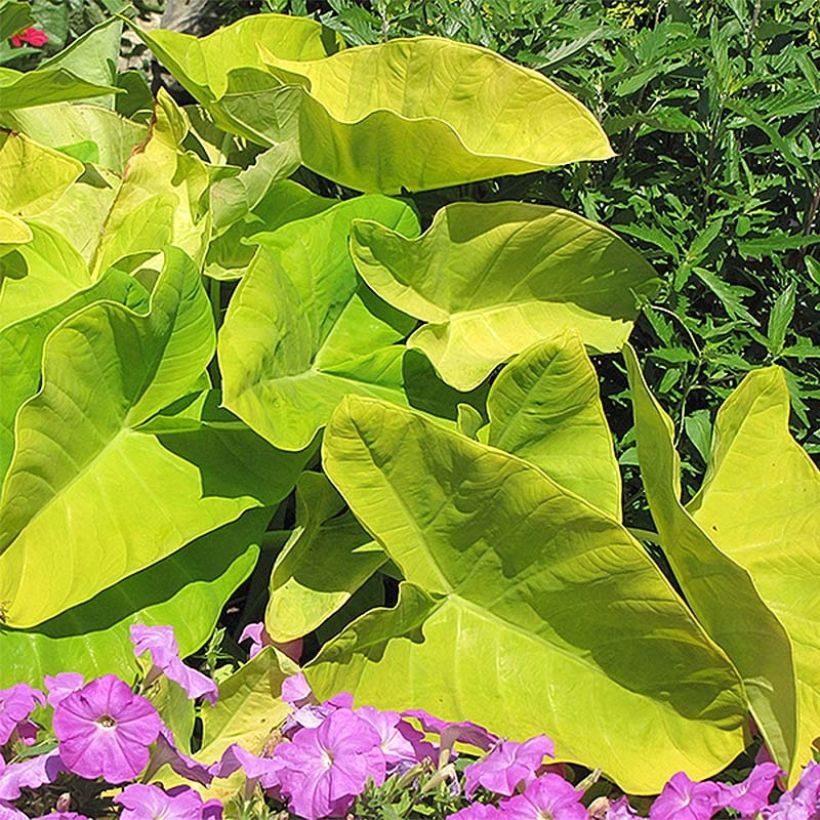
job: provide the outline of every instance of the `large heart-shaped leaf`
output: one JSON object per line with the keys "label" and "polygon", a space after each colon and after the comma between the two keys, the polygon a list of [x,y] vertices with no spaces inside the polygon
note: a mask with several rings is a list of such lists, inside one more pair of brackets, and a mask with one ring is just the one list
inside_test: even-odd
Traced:
{"label": "large heart-shaped leaf", "polygon": [[305,456],[284,457],[248,430],[236,432],[213,427],[162,435],[139,431],[139,425],[190,389],[212,356],[214,343],[213,318],[195,266],[180,250],[167,249],[165,266],[152,296],[150,311],[142,316],[116,303],[97,303],[68,318],[51,333],[44,346],[41,390],[18,411],[15,427],[15,451],[0,495],[0,597],[6,625],[17,627],[33,626],[89,599],[112,584],[155,563],[196,538],[237,518],[245,509],[276,503],[291,489]]}
{"label": "large heart-shaped leaf", "polygon": [[[41,63],[39,69],[64,69],[86,82],[102,87],[113,87],[117,85],[117,63],[119,58],[122,33],[122,20],[117,17],[111,17],[88,30],[57,54]],[[95,105],[113,109],[115,98],[112,94],[105,97],[96,96]]]}
{"label": "large heart-shaped leaf", "polygon": [[[40,383],[40,365],[44,343],[48,334],[64,320],[82,308],[101,300],[116,301],[135,309],[147,308],[148,293],[136,279],[113,270],[97,283],[73,295],[63,302],[43,312],[0,330],[0,412],[0,487],[11,458],[14,441],[13,423],[16,413],[22,404],[36,394]],[[0,298],[0,318],[3,311],[3,302]]]}
{"label": "large heart-shaped leaf", "polygon": [[124,118],[114,112],[96,105],[84,104],[56,103],[48,106],[39,106],[3,113],[0,117],[0,121],[4,126],[26,135],[39,143],[76,157],[81,154],[84,161],[94,163],[113,171],[122,172],[126,162],[134,148],[146,139],[147,126]]}
{"label": "large heart-shaped leaf", "polygon": [[32,235],[31,241],[21,244],[0,258],[0,329],[35,315],[58,304],[91,284],[90,274],[84,260],[69,242],[58,232],[45,225],[30,221],[28,227]]}
{"label": "large heart-shaped leaf", "polygon": [[[709,534],[714,543],[749,574],[761,598],[783,625],[791,641],[797,680],[798,714],[796,773],[811,754],[812,745],[820,734],[820,596],[817,589],[820,572],[820,475],[815,465],[789,434],[789,394],[783,371],[778,366],[751,372],[717,412],[710,462],[702,487],[687,509],[701,529]],[[750,643],[765,640],[749,634]]]}
{"label": "large heart-shaped leaf", "polygon": [[82,163],[60,152],[37,143],[22,134],[0,134],[0,178],[4,179],[0,190],[0,209],[20,217],[32,217],[43,212],[56,203],[65,192],[83,172]]}
{"label": "large heart-shaped leaf", "polygon": [[219,360],[223,376],[225,405],[276,446],[293,450],[305,448],[329,417],[339,400],[351,392],[405,402],[402,363],[404,347],[397,344],[414,323],[377,300],[359,281],[346,247],[351,220],[367,215],[388,224],[401,233],[415,233],[419,225],[411,208],[401,201],[378,196],[367,196],[348,200],[314,216],[282,227],[268,238],[257,237],[262,246],[231,300],[219,338]]}
{"label": "large heart-shaped leaf", "polygon": [[455,203],[438,211],[429,229],[419,238],[407,238],[371,221],[353,225],[351,249],[357,269],[373,290],[395,307],[428,323],[412,333],[407,346],[424,351],[446,383],[464,391],[477,385],[497,366],[534,343],[573,327],[588,346],[605,353],[620,349],[629,334],[638,310],[638,297],[654,294],[656,280],[652,267],[610,230],[557,207],[510,203]]}
{"label": "large heart-shaped leaf", "polygon": [[121,260],[131,257],[142,261],[157,254],[167,245],[172,244],[186,251],[197,263],[203,259],[210,231],[210,222],[206,200],[210,179],[204,162],[193,153],[181,148],[189,127],[186,115],[165,92],[161,91],[158,96],[149,138],[139,151],[135,152],[126,165],[124,177],[105,221],[104,232],[96,249],[92,272],[96,277]]}
{"label": "large heart-shaped leaf", "polygon": [[314,171],[357,190],[388,193],[434,189],[507,174],[520,174],[582,160],[603,159],[614,156],[603,129],[579,101],[537,72],[511,63],[488,49],[435,37],[421,37],[344,50],[324,59],[295,61],[261,45],[269,69],[282,83],[299,83],[304,87],[300,119],[300,140],[303,163]]}
{"label": "large heart-shaped leaf", "polygon": [[[715,529],[703,527],[685,510],[680,501],[680,461],[674,445],[674,425],[648,390],[632,347],[627,346],[624,350],[632,395],[638,456],[644,488],[664,551],[693,611],[710,635],[726,652],[743,678],[751,710],[775,758],[787,770],[794,760],[796,737],[796,701],[793,658],[789,639],[783,626],[762,597],[751,574],[714,544]],[[730,503],[739,503],[742,518],[752,513],[747,503],[738,498]],[[747,466],[746,479],[754,479]]]}
{"label": "large heart-shaped leaf", "polygon": [[542,471],[518,458],[443,429],[418,414],[371,400],[349,397],[333,416],[324,437],[324,468],[367,530],[380,542],[409,582],[396,609],[366,614],[322,650],[307,672],[318,695],[352,687],[358,700],[387,708],[424,708],[449,720],[471,719],[518,740],[544,731],[553,737],[560,757],[603,769],[628,792],[656,793],[672,773],[684,768],[696,779],[718,771],[741,750],[745,703],[737,674],[722,652],[707,637],[644,550],[621,525],[549,479]]}
{"label": "large heart-shaped leaf", "polygon": [[559,337],[537,344],[518,356],[503,370],[490,389],[486,405],[490,423],[482,432],[482,440],[535,464],[560,485],[578,494],[617,520],[621,520],[621,480],[612,440],[600,399],[597,375],[577,333],[569,332]]}
{"label": "large heart-shaped leaf", "polygon": [[239,520],[201,537],[154,565],[101,592],[92,599],[28,631],[0,630],[0,654],[5,659],[0,668],[0,688],[22,681],[41,687],[43,675],[53,675],[66,670],[77,671],[89,678],[110,673],[130,679],[136,670],[129,629],[132,624],[173,624],[182,655],[191,654],[207,641],[228,598],[254,568],[258,554],[258,544],[269,515],[263,510],[246,512]]}
{"label": "large heart-shaped leaf", "polygon": [[0,111],[4,111],[48,104],[58,102],[108,96],[119,91],[114,86],[101,85],[81,79],[69,70],[61,67],[35,70],[24,73],[0,66]]}
{"label": "large heart-shaped leaf", "polygon": [[223,96],[227,90],[229,73],[238,69],[263,69],[264,65],[259,52],[260,43],[279,57],[289,60],[315,60],[335,52],[343,47],[343,40],[337,33],[306,17],[272,14],[260,14],[246,17],[203,38],[163,29],[146,30],[136,29],[137,33],[150,48],[155,56],[194,97],[204,105]]}
{"label": "large heart-shaped leaf", "polygon": [[350,513],[344,513],[346,504],[323,474],[305,472],[297,484],[296,528],[277,559],[271,574],[270,596],[265,615],[266,631],[276,642],[285,642],[307,635],[348,602],[354,593],[388,560],[386,554],[369,536]]}

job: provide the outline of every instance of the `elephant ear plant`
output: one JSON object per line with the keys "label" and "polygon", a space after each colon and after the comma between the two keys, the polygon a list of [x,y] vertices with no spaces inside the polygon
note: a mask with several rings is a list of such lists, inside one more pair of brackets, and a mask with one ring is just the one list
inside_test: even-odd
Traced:
{"label": "elephant ear plant", "polygon": [[[87,677],[136,675],[128,634],[136,624],[174,627],[179,653],[190,656],[208,642],[227,602],[243,622],[266,618],[250,635],[303,646],[302,670],[320,701],[349,690],[354,704],[437,715],[457,727],[474,720],[513,743],[546,734],[555,741],[555,759],[599,771],[633,794],[656,794],[677,771],[699,780],[722,770],[749,746],[751,717],[777,765],[795,779],[820,734],[820,660],[817,655],[820,486],[817,471],[787,432],[788,394],[777,367],[751,373],[720,409],[703,486],[693,499],[681,499],[678,461],[668,419],[650,392],[628,341],[634,322],[659,285],[651,265],[608,228],[559,208],[512,201],[469,201],[476,181],[613,156],[606,135],[589,111],[551,80],[483,49],[428,36],[354,48],[313,20],[266,13],[199,39],[162,30],[136,32],[196,102],[182,106],[162,90],[147,111],[133,85],[99,81],[100,37],[81,40],[57,67],[0,75],[0,546],[0,688],[72,670]],[[219,704],[202,707],[201,760],[216,760],[234,743],[259,756],[290,709],[282,701],[282,681],[299,667],[265,648],[221,682]],[[657,532],[631,529],[621,510],[622,486],[597,371],[620,366],[625,355],[642,479]],[[194,715],[168,685],[154,699],[189,751]],[[216,796],[238,792],[227,762]]]}

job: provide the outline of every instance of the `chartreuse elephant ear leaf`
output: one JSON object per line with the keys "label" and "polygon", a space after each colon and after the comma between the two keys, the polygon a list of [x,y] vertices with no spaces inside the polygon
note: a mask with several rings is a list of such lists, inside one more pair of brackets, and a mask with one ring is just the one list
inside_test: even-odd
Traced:
{"label": "chartreuse elephant ear leaf", "polygon": [[0,495],[0,601],[6,625],[19,628],[34,626],[86,601],[113,584],[156,563],[201,536],[238,518],[246,509],[277,503],[290,489],[305,456],[284,457],[244,427],[236,433],[205,425],[200,430],[163,435],[139,431],[142,423],[193,388],[213,354],[214,332],[211,310],[194,263],[181,251],[167,248],[165,265],[153,292],[149,312],[140,314],[113,302],[95,303],[64,320],[47,338],[42,357],[42,388],[16,412],[14,453]]}
{"label": "chartreuse elephant ear leaf", "polygon": [[[787,771],[793,764],[796,752],[798,707],[796,703],[795,670],[792,642],[754,574],[714,537],[721,534],[709,521],[696,520],[680,503],[680,461],[674,445],[674,425],[647,388],[634,351],[629,345],[624,350],[632,396],[638,456],[644,488],[663,549],[695,615],[716,643],[724,649],[743,679],[752,712],[776,761]],[[743,531],[748,540],[740,549],[756,545],[767,554],[764,563],[776,561],[775,550],[759,529]],[[733,516],[754,516],[757,512],[739,495],[733,499],[723,496],[720,503],[730,505]],[[755,492],[748,484],[756,479],[749,462],[754,463],[756,444],[743,452],[745,492]],[[806,602],[796,587],[792,588],[796,607],[804,616]],[[768,471],[777,466],[762,460]],[[761,500],[772,518],[771,508]],[[817,682],[816,667],[811,677]]]}
{"label": "chartreuse elephant ear leaf", "polygon": [[[53,307],[5,327],[0,319],[0,380],[3,388],[0,392],[0,487],[11,458],[14,444],[14,417],[22,404],[36,394],[40,384],[40,365],[44,343],[49,333],[64,320],[81,309],[101,300],[110,300],[137,309],[148,308],[148,293],[138,280],[117,271],[111,271],[98,282],[76,293]],[[3,302],[0,297],[0,318],[3,314]]]}
{"label": "chartreuse elephant ear leaf", "polygon": [[374,217],[401,233],[415,234],[419,226],[412,208],[399,200],[373,195],[346,200],[320,213],[279,228],[267,239],[258,236],[261,248],[233,296],[219,337],[219,361],[223,373],[224,405],[277,447],[292,450],[304,449],[324,425],[340,399],[351,392],[405,403],[403,364],[404,347],[399,343],[414,323],[382,303],[359,281],[348,252],[348,236],[352,220],[364,216]]}
{"label": "chartreuse elephant ear leaf", "polygon": [[504,368],[490,389],[486,404],[491,424],[482,432],[481,440],[520,457],[540,467],[553,481],[574,492],[617,520],[621,520],[621,485],[619,469],[600,397],[597,375],[578,334],[570,330],[560,336],[538,343],[518,356]]}
{"label": "chartreuse elephant ear leaf", "polygon": [[300,139],[303,163],[310,169],[358,191],[391,193],[435,189],[508,174],[521,174],[583,160],[605,159],[614,156],[603,129],[579,101],[537,72],[515,64],[484,48],[434,37],[421,37],[344,50],[324,59],[293,61],[263,44],[260,48],[271,73],[284,84],[302,84],[304,91],[300,116]]}
{"label": "chartreuse elephant ear leaf", "polygon": [[0,689],[21,681],[40,686],[44,675],[55,675],[67,669],[79,672],[88,678],[106,674],[116,674],[126,679],[132,677],[136,669],[129,629],[132,624],[173,625],[182,656],[190,655],[207,642],[228,599],[252,571],[258,557],[258,545],[269,516],[266,510],[251,510],[236,521],[204,535],[155,564],[102,591],[89,601],[26,631],[0,629],[0,655],[5,660],[0,667]]}
{"label": "chartreuse elephant ear leaf", "polygon": [[274,641],[286,642],[309,634],[349,601],[352,596],[387,560],[385,553],[370,537],[349,512],[344,513],[345,503],[330,482],[321,473],[305,472],[297,484],[297,526],[276,561],[271,576],[269,601],[265,616],[266,630]]}
{"label": "chartreuse elephant ear leaf", "polygon": [[57,202],[65,192],[83,173],[84,168],[81,162],[53,149],[40,144],[21,134],[0,132],[0,177],[4,182],[0,189],[0,209],[16,216],[24,218],[33,217],[45,211]]}
{"label": "chartreuse elephant ear leaf", "polygon": [[0,66],[0,111],[5,111],[44,105],[57,102],[79,100],[108,96],[117,92],[118,88],[108,85],[103,85],[85,80],[63,67],[37,69],[24,73]]}
{"label": "chartreuse elephant ear leaf", "polygon": [[92,272],[98,277],[113,265],[143,262],[158,254],[166,245],[171,244],[183,250],[198,263],[204,258],[211,225],[207,205],[207,193],[210,180],[205,163],[194,153],[183,149],[182,144],[190,128],[187,117],[166,92],[160,91],[156,103],[153,120],[147,140],[143,146],[132,154],[126,166],[122,183],[117,192],[105,221],[104,231],[95,252]]}
{"label": "chartreuse elephant ear leaf", "polygon": [[409,337],[408,346],[424,352],[445,382],[462,391],[475,387],[497,366],[538,341],[572,328],[579,332],[586,345],[602,353],[620,349],[629,334],[638,311],[639,297],[653,295],[657,281],[652,267],[610,230],[569,212],[553,207],[506,202],[489,204],[455,203],[438,211],[429,229],[419,238],[403,237],[383,225],[364,221],[353,224],[350,248],[358,271],[374,291],[393,306],[427,323]]}
{"label": "chartreuse elephant ear leaf", "polygon": [[365,528],[376,538],[407,580],[396,608],[365,614],[322,650],[306,671],[318,697],[347,688],[362,702],[385,708],[424,708],[449,720],[471,719],[517,741],[544,731],[554,738],[559,757],[602,769],[632,793],[656,793],[673,773],[684,768],[695,780],[717,772],[742,749],[745,703],[738,675],[719,648],[710,641],[648,555],[619,523],[553,482],[539,469],[516,457],[443,429],[419,414],[373,400],[350,397],[338,407],[324,434],[323,467]]}
{"label": "chartreuse elephant ear leaf", "polygon": [[339,50],[344,44],[341,36],[315,21],[305,17],[274,14],[260,14],[247,17],[201,38],[169,30],[135,30],[158,59],[196,100],[205,105],[223,96],[228,89],[228,76],[231,71],[246,69],[264,70],[265,66],[260,55],[260,43],[277,56],[287,60],[313,60],[322,58]]}
{"label": "chartreuse elephant ear leaf", "polygon": [[798,708],[797,763],[802,764],[811,754],[812,744],[820,734],[820,646],[817,635],[820,622],[820,596],[817,591],[820,571],[820,475],[815,465],[789,434],[789,393],[782,368],[771,367],[751,372],[718,411],[709,466],[702,487],[687,509],[720,550],[748,573],[763,602],[778,618],[790,638],[796,671]]}

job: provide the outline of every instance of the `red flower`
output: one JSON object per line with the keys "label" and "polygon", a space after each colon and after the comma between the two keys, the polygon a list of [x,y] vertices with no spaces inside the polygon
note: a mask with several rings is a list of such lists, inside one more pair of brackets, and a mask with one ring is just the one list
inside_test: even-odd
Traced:
{"label": "red flower", "polygon": [[20,47],[26,44],[36,47],[42,47],[47,43],[49,38],[43,30],[33,27],[29,27],[11,37],[11,42],[14,47]]}

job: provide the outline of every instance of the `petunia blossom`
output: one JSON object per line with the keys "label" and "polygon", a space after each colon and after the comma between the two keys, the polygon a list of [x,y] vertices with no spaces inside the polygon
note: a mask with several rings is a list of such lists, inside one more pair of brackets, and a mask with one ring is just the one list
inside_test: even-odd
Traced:
{"label": "petunia blossom", "polygon": [[484,751],[489,750],[500,738],[479,725],[469,721],[457,722],[449,722],[432,715],[424,710],[418,709],[404,710],[403,715],[418,720],[424,730],[429,733],[438,733],[440,737],[442,750],[451,750],[456,742],[468,743]]}
{"label": "petunia blossom", "polygon": [[[213,775],[210,767],[205,765],[181,752],[177,747],[173,734],[167,726],[162,725],[155,746],[151,754],[149,768],[151,774],[159,771],[164,765],[168,765],[175,773],[188,780],[206,786],[210,785]],[[146,774],[145,780],[151,779]]]}
{"label": "petunia blossom", "polygon": [[183,688],[191,700],[202,696],[212,704],[216,703],[218,696],[217,686],[209,677],[185,665],[179,657],[179,649],[172,626],[155,626],[131,625],[130,636],[137,658],[146,652],[150,653],[154,667]]}
{"label": "petunia blossom", "polygon": [[738,784],[718,784],[719,791],[718,808],[731,808],[746,816],[752,816],[765,807],[769,806],[769,797],[778,776],[782,774],[781,768],[772,762],[756,765],[745,781]]}
{"label": "petunia blossom", "polygon": [[379,786],[383,782],[384,758],[379,746],[381,738],[368,722],[350,710],[342,708],[332,712],[319,727],[299,730],[291,742],[277,745],[273,757],[282,764],[278,774],[282,794],[288,798],[291,811],[307,820],[345,814],[375,772],[374,782]]}
{"label": "petunia blossom", "polygon": [[465,768],[465,793],[469,797],[474,793],[479,785],[499,795],[512,796],[521,782],[526,784],[534,780],[538,769],[541,765],[545,756],[554,756],[554,743],[544,735],[539,735],[523,743],[504,741],[495,746],[484,758]]}
{"label": "petunia blossom", "polygon": [[448,816],[448,820],[497,820],[505,816],[497,808],[491,805],[479,803],[475,803]]}
{"label": "petunia blossom", "polygon": [[40,816],[33,820],[90,820],[86,816],[78,814],[74,812],[54,812],[49,814]]}
{"label": "petunia blossom", "polygon": [[47,692],[47,702],[53,708],[57,706],[66,696],[82,688],[85,682],[83,674],[68,672],[64,672],[53,676],[45,676],[44,681]]}
{"label": "petunia blossom", "polygon": [[720,806],[721,787],[712,782],[692,782],[684,772],[677,772],[667,783],[650,809],[649,820],[709,820]]}
{"label": "petunia blossom", "polygon": [[281,689],[281,696],[283,700],[294,708],[298,708],[310,703],[317,703],[309,684],[303,673],[300,672],[287,678],[282,682]]}
{"label": "petunia blossom", "polygon": [[45,45],[49,39],[46,33],[41,29],[34,27],[29,27],[10,37],[13,47],[20,47],[26,44],[35,47],[41,47]]}
{"label": "petunia blossom", "polygon": [[522,794],[510,798],[502,802],[499,807],[504,817],[510,820],[542,820],[545,816],[556,820],[587,820],[587,811],[580,801],[584,793],[576,789],[559,775],[546,774],[530,783]]}
{"label": "petunia blossom", "polygon": [[276,642],[271,639],[262,622],[247,624],[239,638],[239,644],[247,640],[251,641],[249,657],[253,659],[264,647],[273,646],[298,664],[303,651],[303,639],[300,638],[284,642]]}
{"label": "petunia blossom", "polygon": [[632,820],[630,819],[640,817],[630,805],[627,796],[622,797],[610,803],[608,807],[606,816],[608,820]]}
{"label": "petunia blossom", "polygon": [[7,743],[15,732],[21,728],[25,730],[31,722],[27,720],[38,706],[44,706],[46,702],[44,694],[39,690],[24,683],[21,683],[6,689],[0,690],[0,745]]}
{"label": "petunia blossom", "polygon": [[798,782],[792,790],[784,793],[775,805],[763,810],[762,815],[769,820],[816,820],[820,815],[820,765],[810,760],[804,769]]}
{"label": "petunia blossom", "polygon": [[381,740],[379,745],[388,769],[402,762],[410,762],[415,763],[435,756],[435,748],[424,740],[424,735],[404,721],[400,713],[393,711],[381,711],[369,706],[365,706],[356,710],[356,714],[368,722],[378,733]]}
{"label": "petunia blossom", "polygon": [[4,802],[5,801],[0,800],[0,820],[29,820],[28,817],[13,806]]}
{"label": "petunia blossom", "polygon": [[0,768],[0,801],[13,801],[20,797],[24,788],[37,789],[44,785],[53,783],[61,772],[65,770],[59,752],[55,750],[42,755],[27,758],[15,763],[11,763]]}
{"label": "petunia blossom", "polygon": [[146,699],[133,693],[128,685],[114,675],[106,675],[91,681],[81,689],[65,697],[54,710],[53,729],[59,741],[60,754],[67,769],[76,774],[91,779],[102,777],[111,783],[120,783],[134,778],[144,769],[149,760],[149,747],[158,737],[162,723],[154,706]]}
{"label": "petunia blossom", "polygon": [[121,793],[114,798],[114,802],[124,806],[120,816],[121,820],[146,820],[150,818],[162,818],[162,820],[205,820],[210,817],[216,820],[222,816],[221,805],[216,801],[204,802],[198,793],[185,786],[177,787],[166,792],[157,786],[145,784],[131,784],[123,789]]}
{"label": "petunia blossom", "polygon": [[283,763],[277,758],[263,757],[255,755],[237,744],[231,744],[223,753],[221,759],[210,768],[214,777],[221,778],[228,777],[239,769],[243,770],[248,781],[257,782],[265,789],[277,788],[279,784],[278,772]]}

